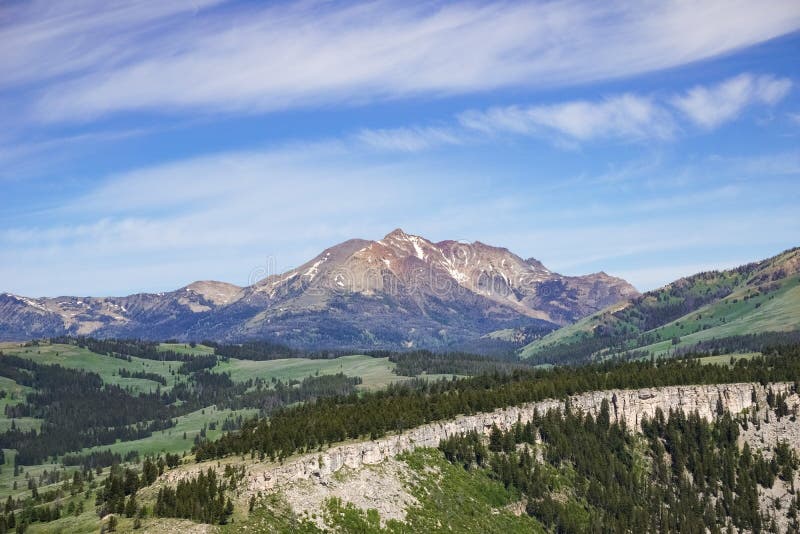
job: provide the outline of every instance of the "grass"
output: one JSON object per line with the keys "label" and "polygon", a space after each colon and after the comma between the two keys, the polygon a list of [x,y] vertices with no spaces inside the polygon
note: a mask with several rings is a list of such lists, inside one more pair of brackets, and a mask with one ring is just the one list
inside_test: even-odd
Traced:
{"label": "grass", "polygon": [[203,355],[214,354],[214,348],[202,344],[198,344],[194,347],[192,347],[188,344],[180,343],[160,343],[158,349],[158,350],[163,352],[170,351],[184,355]]}
{"label": "grass", "polygon": [[535,520],[525,515],[517,516],[505,508],[521,499],[519,494],[493,479],[483,470],[466,471],[460,466],[448,463],[440,451],[433,449],[418,449],[398,457],[407,463],[415,473],[417,480],[411,484],[411,492],[421,503],[408,511],[405,523],[407,527],[396,531],[429,532],[470,532],[505,533],[524,532],[529,533],[544,532],[542,526]]}
{"label": "grass", "polygon": [[562,327],[523,347],[520,352],[520,357],[524,359],[534,356],[544,347],[577,341],[582,337],[591,333],[595,324],[607,311],[607,309],[595,313],[580,320],[573,324]]}
{"label": "grass", "polygon": [[722,300],[705,306],[672,322],[651,331],[664,341],[676,337],[691,336],[693,341],[697,341],[752,333],[796,330],[800,324],[800,277],[795,276],[785,281],[781,288],[773,292],[754,295],[753,288],[747,287],[739,290]]}
{"label": "grass", "polygon": [[[37,477],[46,470],[48,471],[59,470],[62,466],[59,464],[42,464],[34,466],[24,466],[24,471],[15,478],[13,472],[14,458],[16,454],[16,450],[12,449],[3,449],[5,462],[0,469],[0,497],[4,502],[8,495],[12,495],[16,498],[26,496],[30,496],[30,492],[27,488],[27,481],[26,474],[32,477]],[[15,479],[17,483],[17,490],[13,487]]]}
{"label": "grass", "polygon": [[[674,349],[690,347],[698,342],[741,335],[768,332],[783,332],[797,330],[800,326],[800,274],[783,279],[779,289],[762,293],[754,286],[742,284],[725,298],[706,305],[675,320],[643,333],[659,340],[651,344],[639,347],[632,339],[626,348],[644,351],[653,356],[669,356]],[[521,357],[532,357],[546,347],[574,341],[590,332],[592,327],[604,316],[610,316],[607,309],[554,332],[524,347],[521,352]],[[680,340],[676,346],[672,342],[674,337]],[[611,318],[608,324],[615,324],[616,318]],[[603,353],[604,358],[615,355]],[[619,323],[616,328],[623,328]]]}
{"label": "grass", "polygon": [[16,428],[22,431],[28,431],[32,429],[39,431],[44,420],[30,417],[23,417],[12,419],[5,417],[0,417],[0,432],[5,432],[10,429],[12,425],[12,421]]}
{"label": "grass", "polygon": [[[409,379],[394,374],[395,364],[386,358],[375,358],[363,355],[350,355],[332,359],[311,359],[299,358],[262,361],[242,360],[232,358],[227,362],[220,362],[212,371],[230,373],[232,380],[242,382],[249,379],[260,378],[269,381],[273,378],[284,381],[293,380],[301,380],[307,376],[343,373],[349,376],[360,376],[363,381],[361,387],[365,389],[379,389],[393,382],[403,381]],[[433,374],[430,378],[437,376]]]}
{"label": "grass", "polygon": [[127,378],[119,376],[119,369],[125,369],[132,372],[141,371],[157,374],[166,379],[168,388],[175,384],[176,378],[171,372],[180,366],[180,362],[172,361],[157,361],[132,357],[130,361],[96,353],[73,345],[51,344],[43,344],[33,347],[26,347],[18,345],[6,346],[1,349],[5,354],[14,355],[34,361],[41,364],[58,364],[67,368],[84,370],[96,373],[100,376],[104,383],[112,384],[131,389],[134,393],[155,391],[161,385],[157,382],[150,380],[138,378]]}
{"label": "grass", "polygon": [[[258,411],[254,409],[236,410],[220,410],[212,406],[176,418],[176,425],[172,428],[155,432],[149,437],[131,441],[119,442],[109,445],[83,449],[81,453],[109,450],[122,456],[132,451],[138,451],[141,457],[168,453],[181,454],[190,450],[193,444],[195,436],[199,434],[204,427],[216,422],[218,427],[214,430],[207,429],[206,435],[210,439],[217,439],[222,433],[221,426],[226,417],[236,417],[241,414],[244,419],[257,415]],[[182,437],[186,433],[186,438]]]}
{"label": "grass", "polygon": [[[800,276],[788,280],[781,289],[744,300],[742,291],[738,291],[719,302],[704,307],[664,326],[654,330],[664,341],[638,348],[656,356],[667,355],[676,348],[690,347],[698,342],[738,335],[797,330],[800,326]],[[674,336],[680,339],[678,345],[672,345],[671,340]]]}
{"label": "grass", "polygon": [[[84,512],[78,516],[64,514],[61,518],[56,521],[45,523],[31,523],[25,531],[28,534],[47,534],[76,533],[91,533],[100,531],[100,521],[95,510],[94,495],[87,499],[82,493],[72,498],[64,499],[62,503],[65,509],[70,500],[77,502],[83,499],[84,507]],[[132,523],[132,519],[127,521]],[[123,530],[118,528],[118,532]]]}
{"label": "grass", "polygon": [[4,398],[0,399],[0,409],[4,409],[6,405],[15,405],[24,400],[25,395],[31,391],[31,388],[17,383],[13,380],[9,378],[0,376],[0,390],[5,391],[6,395]]}
{"label": "grass", "polygon": [[730,365],[732,360],[739,360],[741,359],[748,360],[761,355],[761,352],[751,352],[747,353],[735,353],[722,355],[702,357],[697,360],[704,365]]}
{"label": "grass", "polygon": [[[6,406],[13,406],[24,402],[25,396],[33,390],[26,386],[20,385],[10,378],[4,377],[0,377],[0,390],[6,393],[5,397],[0,398],[0,432],[4,432],[11,428],[12,419],[5,416],[5,412]],[[39,419],[26,417],[13,419],[17,428],[23,430],[40,429],[42,421]]]}

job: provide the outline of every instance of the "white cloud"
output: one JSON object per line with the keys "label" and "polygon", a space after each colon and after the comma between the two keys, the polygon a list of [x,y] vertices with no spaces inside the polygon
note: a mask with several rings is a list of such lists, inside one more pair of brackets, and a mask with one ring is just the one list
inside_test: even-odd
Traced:
{"label": "white cloud", "polygon": [[648,139],[666,139],[672,136],[675,126],[669,113],[662,109],[649,98],[630,94],[624,94],[595,102],[585,101],[575,101],[543,106],[493,108],[486,111],[468,111],[459,116],[459,123],[466,128],[488,133],[505,132],[520,134],[556,134],[580,141],[606,138],[635,140]]}
{"label": "white cloud", "polygon": [[[408,160],[392,163],[383,158],[373,158],[338,142],[296,145],[260,151],[228,152],[167,163],[111,176],[79,198],[59,201],[59,207],[0,229],[0,275],[5,289],[22,294],[110,294],[175,288],[196,279],[217,278],[240,284],[247,283],[251,270],[274,256],[276,269],[284,270],[302,263],[326,247],[352,237],[378,238],[397,226],[412,227],[420,212],[435,212],[451,192],[452,184],[421,164]],[[459,174],[465,185],[471,180],[468,172]]]}
{"label": "white cloud", "polygon": [[[434,239],[476,239],[506,247],[525,257],[534,256],[556,271],[574,275],[600,270],[618,274],[625,270],[640,289],[670,281],[690,262],[713,263],[720,250],[775,252],[793,242],[800,231],[800,221],[795,214],[796,194],[782,186],[784,179],[732,182],[725,176],[710,182],[673,183],[659,180],[659,190],[644,187],[645,180],[673,173],[660,163],[636,165],[624,171],[624,181],[584,178],[568,190],[550,188],[554,179],[546,176],[516,177],[508,169],[467,162],[461,165],[449,159],[420,162],[416,155],[397,153],[394,158],[375,158],[362,145],[329,142],[258,151],[221,153],[140,169],[110,177],[80,198],[52,200],[64,206],[16,221],[0,230],[0,290],[28,294],[116,294],[173,289],[197,279],[214,278],[245,285],[252,270],[266,264],[279,271],[300,264],[328,246],[352,237],[379,238],[397,225]],[[718,159],[702,169],[703,176],[717,176],[731,164]]]}
{"label": "white cloud", "polygon": [[439,127],[404,127],[391,129],[364,129],[356,134],[355,139],[359,142],[376,149],[393,151],[412,152],[433,148],[444,145],[451,145],[460,144],[464,141],[463,132],[457,132],[451,128]]}
{"label": "white cloud", "polygon": [[131,45],[139,38],[153,38],[169,23],[186,26],[187,20],[202,10],[227,0],[172,0],[168,2],[153,0],[133,0],[126,2],[105,2],[97,0],[73,0],[69,2],[54,2],[47,0],[32,0],[14,5],[0,5],[0,42],[4,43],[0,58],[0,87],[22,85],[72,74],[110,68],[133,60],[138,48]]}
{"label": "white cloud", "polygon": [[172,111],[187,110],[258,112],[302,106],[356,104],[396,97],[466,93],[510,86],[553,87],[627,76],[689,63],[774,38],[800,28],[800,3],[780,0],[710,0],[701,4],[690,2],[582,2],[416,3],[381,1],[365,4],[313,2],[272,6],[233,5],[209,10],[218,0],[167,2],[144,0],[119,6],[98,0],[65,3],[35,2],[5,8],[7,24],[0,26],[0,68],[5,86],[46,82],[35,98],[35,110],[41,120],[85,120],[109,113],[134,110]]}
{"label": "white cloud", "polygon": [[739,116],[742,111],[747,107],[755,104],[774,105],[784,98],[790,91],[792,83],[789,79],[769,76],[755,76],[745,73],[709,87],[705,86],[696,86],[683,95],[674,98],[672,103],[692,121],[703,128],[712,129]]}
{"label": "white cloud", "polygon": [[575,100],[543,105],[493,107],[485,110],[468,110],[456,115],[457,127],[414,127],[366,132],[362,140],[377,147],[391,149],[420,150],[432,146],[466,141],[470,139],[469,133],[482,135],[507,134],[536,136],[553,140],[557,145],[571,147],[578,143],[601,140],[644,141],[673,139],[682,129],[679,118],[670,104],[682,112],[690,122],[708,130],[715,128],[739,115],[748,106],[759,104],[773,106],[786,97],[792,86],[791,80],[768,75],[756,76],[745,73],[711,86],[697,86],[683,94],[670,96],[659,96],[625,93],[594,100]]}

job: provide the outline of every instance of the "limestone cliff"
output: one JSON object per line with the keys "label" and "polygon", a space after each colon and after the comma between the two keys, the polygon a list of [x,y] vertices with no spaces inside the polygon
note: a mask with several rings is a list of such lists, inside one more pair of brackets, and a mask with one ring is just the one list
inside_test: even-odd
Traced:
{"label": "limestone cliff", "polygon": [[[501,429],[507,429],[517,421],[526,422],[532,419],[535,411],[542,413],[550,409],[564,408],[565,401],[551,399],[543,401],[499,409],[492,412],[459,417],[451,420],[427,424],[401,433],[376,440],[338,445],[321,452],[304,455],[280,465],[272,463],[259,463],[250,466],[244,487],[244,496],[273,491],[295,482],[308,481],[322,483],[343,467],[353,469],[380,463],[401,453],[419,447],[437,447],[440,441],[450,436],[474,430],[486,434],[494,424]],[[765,406],[767,388],[759,384],[737,383],[731,384],[683,386],[629,390],[611,390],[590,392],[572,396],[569,400],[573,409],[595,414],[599,411],[602,401],[607,398],[611,408],[612,418],[625,424],[630,430],[638,430],[643,417],[652,417],[659,406],[666,414],[671,409],[681,409],[685,412],[698,412],[700,416],[708,419],[714,416],[719,400],[724,408],[732,413],[739,413],[753,405],[753,391],[759,406]],[[172,482],[208,466],[198,465],[195,469],[170,472],[165,475],[166,482]],[[770,384],[775,393],[791,392],[791,383]]]}

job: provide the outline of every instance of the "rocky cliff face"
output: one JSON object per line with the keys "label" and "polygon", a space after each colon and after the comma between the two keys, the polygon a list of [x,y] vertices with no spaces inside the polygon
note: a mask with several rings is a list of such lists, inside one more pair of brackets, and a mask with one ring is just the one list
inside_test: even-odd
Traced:
{"label": "rocky cliff face", "polygon": [[445,347],[505,328],[532,327],[543,334],[638,293],[626,281],[600,273],[572,278],[551,272],[535,259],[524,260],[504,249],[477,242],[444,241],[435,243],[397,229],[378,241],[350,240],[330,248],[302,266],[279,275],[269,276],[245,288],[219,282],[198,282],[169,293],[102,298],[61,297],[33,299],[6,294],[0,296],[0,339],[25,339],[35,336],[75,334],[103,337],[138,337],[150,339],[214,339],[228,341],[264,338],[276,339],[291,345],[310,348],[358,348]]}
{"label": "rocky cliff face", "polygon": [[[494,424],[505,431],[518,421],[525,423],[532,419],[535,411],[542,413],[550,409],[564,409],[565,402],[552,399],[470,416],[462,416],[452,420],[427,424],[399,434],[376,440],[335,446],[323,452],[305,455],[281,465],[263,463],[252,466],[247,474],[245,496],[272,491],[297,482],[309,481],[323,484],[342,468],[356,469],[380,463],[401,453],[420,447],[437,447],[442,439],[472,431],[488,434]],[[685,412],[698,412],[700,416],[709,419],[713,418],[720,399],[724,408],[732,413],[739,413],[753,405],[752,392],[756,392],[756,402],[762,407],[766,406],[767,388],[759,384],[739,383],[731,384],[663,387],[634,390],[611,390],[575,395],[569,399],[572,408],[597,415],[604,399],[609,401],[614,420],[624,423],[632,431],[639,430],[643,417],[652,418],[659,407],[666,413],[671,409],[681,409]],[[199,465],[193,469],[166,473],[165,479],[168,483],[190,475],[208,466]],[[790,393],[792,385],[788,383],[770,384],[775,393]],[[797,402],[795,393],[792,402]]]}

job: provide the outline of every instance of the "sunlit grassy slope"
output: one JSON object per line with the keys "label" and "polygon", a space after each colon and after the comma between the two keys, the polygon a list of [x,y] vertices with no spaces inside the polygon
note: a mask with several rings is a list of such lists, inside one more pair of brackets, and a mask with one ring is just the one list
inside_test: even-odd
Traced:
{"label": "sunlit grassy slope", "polygon": [[158,361],[131,357],[131,361],[95,353],[87,349],[72,345],[42,343],[38,346],[27,347],[17,344],[3,344],[0,349],[5,354],[14,355],[31,360],[40,364],[58,364],[67,368],[85,370],[97,373],[105,383],[118,385],[127,388],[132,388],[134,392],[144,392],[155,391],[160,384],[152,380],[137,378],[127,378],[119,376],[119,370],[124,369],[131,372],[139,371],[157,374],[166,379],[168,387],[174,384],[175,376],[170,372],[180,367],[180,362],[172,361]]}
{"label": "sunlit grassy slope", "polygon": [[595,356],[609,357],[624,351],[641,350],[653,355],[665,355],[678,348],[690,346],[697,342],[747,334],[794,331],[800,329],[800,249],[792,249],[773,258],[727,271],[702,273],[683,279],[629,301],[612,306],[571,325],[558,330],[524,347],[520,353],[523,358],[539,358],[560,348],[574,346],[576,351],[590,347]]}

